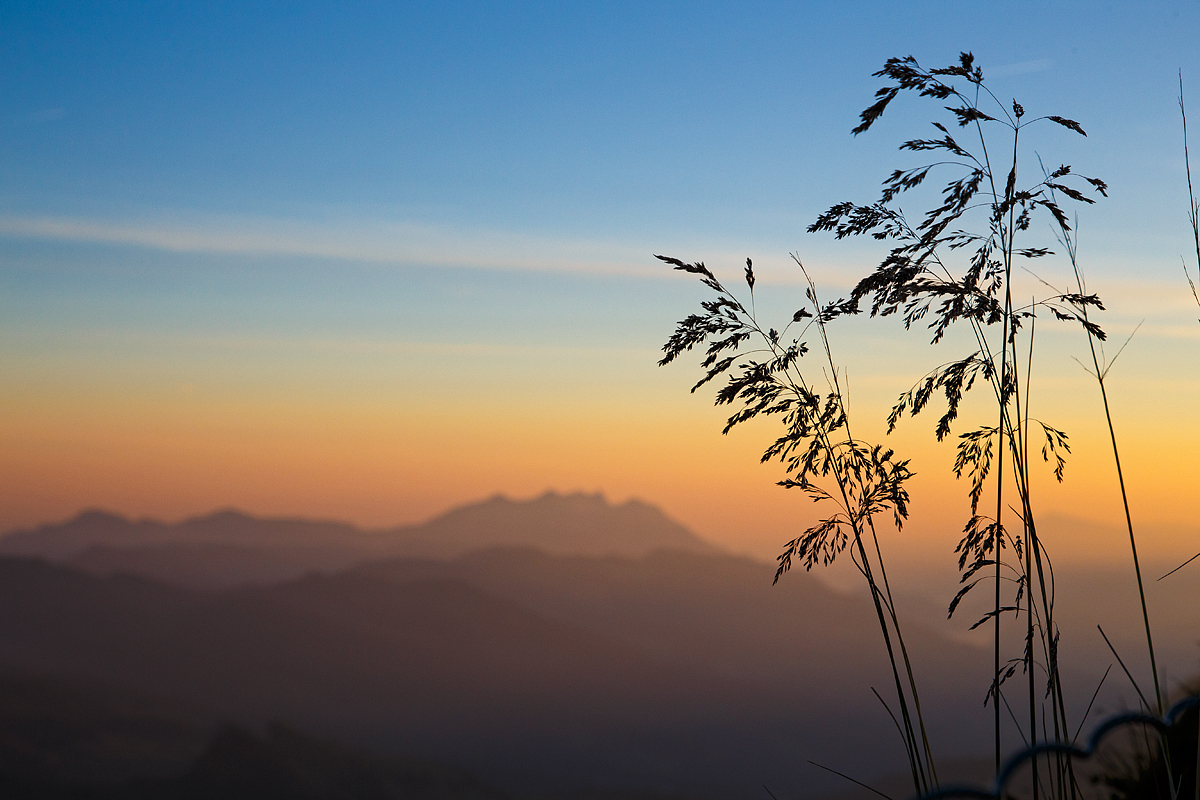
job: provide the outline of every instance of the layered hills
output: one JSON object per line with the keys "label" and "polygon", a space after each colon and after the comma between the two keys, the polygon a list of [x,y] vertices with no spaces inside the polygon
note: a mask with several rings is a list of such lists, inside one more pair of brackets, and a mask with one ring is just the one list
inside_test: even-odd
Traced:
{"label": "layered hills", "polygon": [[[142,748],[141,730],[160,730],[172,748],[110,770],[109,781],[141,771],[145,780],[209,780],[202,758],[222,719],[236,726],[224,739],[268,759],[290,759],[309,745],[267,726],[275,719],[373,758],[415,758],[480,776],[473,792],[493,786],[516,796],[635,792],[711,798],[742,796],[767,784],[777,796],[815,797],[845,787],[844,781],[806,763],[810,760],[865,780],[904,770],[903,754],[892,721],[872,690],[888,699],[892,680],[869,599],[833,591],[810,574],[796,571],[772,587],[772,566],[712,548],[646,503],[609,504],[597,495],[546,495],[523,503],[495,497],[415,526],[370,532],[343,523],[261,519],[227,511],[175,524],[130,520],[98,512],[0,538],[0,574],[0,665],[61,687],[93,687],[91,704],[47,704],[46,719],[90,719],[137,694],[145,707],[189,710],[140,714],[140,722],[114,724],[127,752]],[[986,752],[989,727],[982,702],[991,654],[915,621],[905,628],[939,761]],[[97,774],[95,747],[79,745],[45,757]],[[25,731],[39,713],[28,700],[21,711]],[[0,738],[0,766],[35,762],[4,757],[6,739]],[[378,778],[393,767],[361,765]],[[334,764],[360,763],[349,756],[331,755]]]}
{"label": "layered hills", "polygon": [[[579,608],[552,611],[543,567],[556,568],[558,559],[529,551],[497,553],[495,557],[533,559],[523,567],[539,579],[517,578],[501,589],[508,596],[477,587],[468,578],[439,573],[429,561],[311,576],[271,586],[199,592],[129,576],[97,577],[39,560],[0,559],[0,661],[42,675],[135,690],[209,712],[247,726],[285,718],[302,728],[359,746],[463,765],[508,788],[544,792],[580,785],[721,797],[767,779],[778,787],[829,783],[816,775],[803,782],[794,763],[795,753],[839,764],[866,743],[884,753],[894,733],[882,725],[867,682],[887,679],[880,671],[858,666],[841,676],[838,695],[827,687],[837,663],[879,663],[867,618],[854,617],[857,631],[807,653],[797,644],[795,682],[782,680],[784,670],[746,670],[746,665],[781,656],[761,649],[727,659],[730,647],[741,649],[763,644],[769,637],[733,633],[736,626],[713,614],[713,606],[688,609],[688,594],[667,590],[657,596],[649,584],[691,570],[724,573],[726,597],[737,592],[737,576],[687,559],[724,559],[724,556],[665,554],[626,562],[638,579],[618,580],[600,594],[617,598],[625,588],[638,587],[647,617],[638,625],[596,608],[597,577],[572,598]],[[446,574],[497,562],[483,552],[475,561],[448,562]],[[655,644],[655,631],[678,624],[674,639]],[[837,601],[825,588],[806,593],[809,602]],[[621,573],[620,563],[602,563],[600,573]],[[897,758],[877,759],[882,768],[898,766]],[[784,639],[797,633],[796,626],[775,633]],[[700,582],[716,594],[721,581]]]}

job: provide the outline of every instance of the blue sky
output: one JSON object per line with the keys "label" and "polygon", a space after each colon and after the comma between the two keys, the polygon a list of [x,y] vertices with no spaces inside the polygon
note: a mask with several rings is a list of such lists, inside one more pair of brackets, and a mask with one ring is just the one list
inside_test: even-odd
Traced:
{"label": "blue sky", "polygon": [[[846,134],[879,81],[869,76],[887,56],[911,53],[927,64],[949,62],[961,48],[974,51],[1001,91],[1018,95],[1027,106],[1080,119],[1093,134],[1086,147],[1071,145],[1080,162],[1132,193],[1156,186],[1179,158],[1175,74],[1195,64],[1194,41],[1200,22],[1196,4],[978,3],[914,4],[441,4],[77,4],[11,3],[3,11],[0,206],[6,212],[165,224],[185,218],[197,227],[257,218],[325,222],[329,227],[400,222],[475,234],[520,233],[541,239],[638,244],[697,235],[746,247],[762,242],[800,246],[802,225],[837,198],[869,192],[896,158],[886,131],[856,141]],[[891,113],[902,125],[909,111]]]}
{"label": "blue sky", "polygon": [[[679,451],[681,441],[717,435],[707,400],[685,397],[690,376],[654,368],[657,347],[700,293],[651,259],[660,251],[734,270],[751,254],[787,312],[796,280],[786,254],[797,250],[832,294],[843,290],[878,258],[870,243],[838,243],[803,229],[834,201],[874,199],[882,176],[905,161],[894,145],[928,130],[931,107],[905,97],[865,136],[849,134],[880,81],[870,75],[895,54],[938,66],[971,49],[1000,96],[1081,121],[1087,140],[1051,126],[1037,132],[1039,153],[1108,180],[1112,197],[1082,215],[1083,250],[1095,278],[1117,294],[1113,324],[1128,331],[1153,308],[1138,365],[1149,365],[1193,320],[1178,257],[1189,252],[1176,78],[1182,68],[1200,129],[1200,3],[1059,3],[6,3],[0,14],[0,447],[8,452],[0,528],[67,514],[86,504],[171,517],[235,503],[254,511],[319,513],[375,523],[412,519],[482,494],[580,488],[649,496],[709,535],[773,548],[788,507],[764,471],[721,474],[722,461],[753,460],[756,441]],[[930,358],[895,350],[894,331],[861,328],[845,341],[866,399],[895,396]],[[388,456],[441,424],[460,453],[422,478],[384,467]],[[269,429],[280,454],[270,491],[210,476],[246,463],[253,432]],[[364,450],[335,454],[339,434],[368,443],[388,412],[401,421],[371,452],[372,470],[321,493],[319,472],[347,471]],[[699,459],[718,461],[689,489],[647,477]],[[716,485],[732,485],[726,505],[758,503],[770,524],[743,521],[711,499]],[[37,471],[21,467],[28,453],[40,453]],[[647,430],[668,437],[647,451]],[[309,457],[312,473],[287,471]],[[1162,395],[1184,398],[1192,383]]]}

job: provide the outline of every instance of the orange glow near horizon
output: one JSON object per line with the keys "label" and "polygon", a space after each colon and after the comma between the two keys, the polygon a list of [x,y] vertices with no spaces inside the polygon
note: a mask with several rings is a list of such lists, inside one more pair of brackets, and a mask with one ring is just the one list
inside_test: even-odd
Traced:
{"label": "orange glow near horizon", "polygon": [[[84,391],[10,394],[1,433],[0,478],[5,496],[0,524],[5,530],[68,517],[88,506],[130,515],[173,519],[234,506],[255,514],[339,518],[372,527],[418,522],[458,504],[500,493],[523,498],[549,491],[602,491],[614,502],[636,496],[656,504],[701,535],[733,550],[768,558],[823,511],[798,493],[773,486],[783,474],[778,464],[759,465],[758,454],[774,432],[766,422],[720,436],[723,415],[702,396],[687,397],[678,372],[648,370],[638,354],[640,389],[629,397],[585,385],[539,399],[510,385],[493,384],[491,403],[459,395],[427,403],[396,385],[322,396],[319,391],[210,392],[179,385],[156,392],[113,385]],[[1057,486],[1038,459],[1035,498],[1045,522],[1047,542],[1062,559],[1111,560],[1125,558],[1127,542],[1106,432],[1093,414],[1076,409],[1079,418],[1059,422],[1073,436],[1066,483]],[[1152,416],[1144,399],[1117,391],[1113,402],[1140,425],[1122,425],[1124,467],[1146,557],[1170,560],[1195,546],[1188,502],[1192,454],[1200,442]],[[953,442],[933,442],[932,417],[905,421],[885,442],[914,461],[913,514],[907,530],[884,541],[902,560],[936,554],[948,558],[967,515],[966,484],[952,476]],[[868,380],[861,405],[884,407]],[[880,423],[860,434],[884,440]]]}

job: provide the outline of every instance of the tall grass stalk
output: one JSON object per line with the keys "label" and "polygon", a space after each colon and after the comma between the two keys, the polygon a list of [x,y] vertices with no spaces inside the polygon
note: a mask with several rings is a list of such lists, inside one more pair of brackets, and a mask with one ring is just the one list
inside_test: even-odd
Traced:
{"label": "tall grass stalk", "polygon": [[[938,441],[949,435],[964,394],[978,383],[990,386],[996,403],[996,424],[960,434],[955,473],[969,478],[972,515],[957,549],[963,586],[950,605],[950,613],[990,569],[994,578],[993,607],[974,627],[989,621],[993,626],[993,675],[990,686],[997,765],[1001,751],[1000,707],[1003,683],[1020,667],[1028,673],[1029,713],[1026,743],[1032,747],[1041,736],[1063,741],[1068,729],[1058,662],[1058,631],[1054,623],[1053,570],[1038,532],[1030,490],[1030,453],[1033,428],[1041,426],[1043,459],[1054,462],[1054,476],[1061,481],[1068,445],[1066,434],[1029,416],[1033,348],[1023,381],[1016,364],[1020,336],[1039,308],[1047,308],[1057,319],[1078,321],[1101,339],[1104,331],[1077,313],[1078,306],[1100,306],[1094,295],[1060,294],[1014,307],[1012,279],[1017,258],[1039,258],[1051,252],[1043,247],[1019,247],[1035,211],[1045,210],[1066,229],[1070,227],[1055,192],[1077,202],[1094,202],[1069,182],[1078,179],[1103,196],[1105,182],[1075,175],[1064,165],[1028,188],[1019,187],[1021,133],[1032,124],[1047,121],[1084,135],[1077,122],[1053,115],[1028,120],[1020,103],[1003,104],[988,88],[970,53],[963,53],[958,64],[938,69],[922,69],[912,57],[890,59],[876,75],[893,81],[876,92],[876,102],[863,112],[855,134],[866,132],[903,90],[944,103],[957,127],[968,129],[978,144],[967,146],[936,121],[937,138],[905,141],[901,150],[939,153],[943,160],[892,173],[884,182],[881,200],[871,205],[835,204],[808,229],[833,232],[839,238],[866,234],[896,243],[877,269],[857,284],[849,299],[836,307],[851,314],[869,297],[873,316],[901,315],[906,328],[920,322],[928,325],[935,345],[955,323],[966,322],[976,347],[970,355],[935,368],[898,400],[889,417],[889,431],[905,413],[920,414],[936,391],[945,396],[946,408],[935,428]],[[963,170],[942,189],[942,201],[913,226],[894,202],[896,196],[919,187],[934,169]],[[1001,660],[1001,617],[1008,613],[1026,614],[1024,654],[1018,659]],[[1014,488],[1021,535],[1011,537],[1004,524],[1007,486]],[[1059,760],[1049,777],[1060,795],[1076,789],[1069,767]],[[1046,709],[1037,688],[1035,636],[1039,641],[1046,677]],[[1006,606],[1001,593],[1007,568],[1016,575],[1016,598]],[[980,516],[979,503],[989,484],[995,494],[995,517]],[[978,211],[985,215],[982,231],[962,230],[959,226]],[[951,267],[956,252],[966,247],[971,254],[962,273]],[[988,132],[998,126],[1006,130],[1002,147],[993,147]],[[1006,565],[1005,544],[1013,549],[1016,560]]]}
{"label": "tall grass stalk", "polygon": [[[925,794],[937,787],[936,771],[915,680],[888,577],[874,518],[889,511],[896,529],[901,529],[908,513],[908,462],[895,459],[893,452],[855,438],[851,429],[849,404],[825,325],[842,313],[836,306],[821,306],[816,288],[800,260],[794,257],[807,282],[806,303],[780,331],[759,324],[753,303],[755,279],[751,259],[746,260],[745,279],[751,296],[748,308],[701,262],[689,263],[671,257],[656,256],[678,270],[698,275],[702,283],[716,293],[716,298],[702,302],[703,314],[693,314],[682,320],[664,346],[663,366],[696,347],[704,347],[704,377],[691,388],[693,392],[721,376],[727,381],[716,393],[716,404],[741,406],[728,419],[723,432],[762,414],[781,418],[786,432],[765,450],[761,461],[781,460],[789,476],[779,485],[803,490],[815,502],[834,505],[835,511],[789,542],[777,560],[776,583],[797,560],[809,570],[818,563],[828,565],[849,546],[851,559],[868,586],[891,669],[899,715],[893,715],[902,738],[916,794]],[[809,352],[810,335],[824,357],[828,389],[819,392],[800,368],[800,359]],[[800,329],[789,337],[794,325]]]}
{"label": "tall grass stalk", "polygon": [[1193,186],[1190,168],[1190,155],[1188,149],[1187,120],[1181,71],[1179,77],[1179,96],[1178,100],[1182,119],[1184,159],[1187,180],[1189,200],[1189,220],[1192,230],[1196,257],[1197,281],[1192,280],[1190,271],[1185,262],[1184,270],[1196,302],[1200,306],[1200,294],[1197,289],[1197,282],[1200,282],[1200,203],[1196,199]]}
{"label": "tall grass stalk", "polygon": [[[1101,397],[1115,465],[1138,590],[1155,697],[1155,709],[1160,718],[1165,712],[1165,699],[1161,688],[1151,626],[1136,539],[1116,434],[1106,387],[1106,378],[1121,351],[1110,361],[1102,363],[1097,336],[1085,326],[1093,368],[1089,372],[1096,381]],[[1062,228],[1059,233],[1059,238],[1071,264],[1079,295],[1086,295],[1086,283],[1078,261],[1077,238],[1069,228]],[[1078,313],[1086,323],[1089,312],[1087,306],[1078,306]]]}
{"label": "tall grass stalk", "polygon": [[[1193,281],[1186,260],[1182,259],[1185,274],[1197,305],[1200,306],[1200,292],[1196,286],[1200,279],[1200,203],[1195,198],[1190,168],[1190,156],[1188,148],[1187,122],[1183,88],[1182,71],[1179,76],[1179,104],[1182,122],[1184,159],[1189,199],[1189,220],[1193,235],[1196,259],[1197,280]],[[1198,553],[1159,578],[1161,580],[1178,571],[1200,557]],[[1200,791],[1200,781],[1197,781],[1198,791]]]}

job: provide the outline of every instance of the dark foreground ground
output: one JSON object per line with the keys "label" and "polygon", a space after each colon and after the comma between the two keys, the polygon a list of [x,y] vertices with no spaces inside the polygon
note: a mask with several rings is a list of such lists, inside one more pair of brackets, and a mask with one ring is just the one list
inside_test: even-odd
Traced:
{"label": "dark foreground ground", "polygon": [[[235,724],[214,722],[197,713],[169,704],[152,702],[95,685],[78,686],[8,670],[0,674],[0,797],[16,800],[391,800],[515,800],[516,796],[487,784],[466,770],[434,762],[383,755],[334,743],[274,722],[257,731]],[[669,797],[652,793],[594,792],[557,795],[575,800],[646,800]]]}

